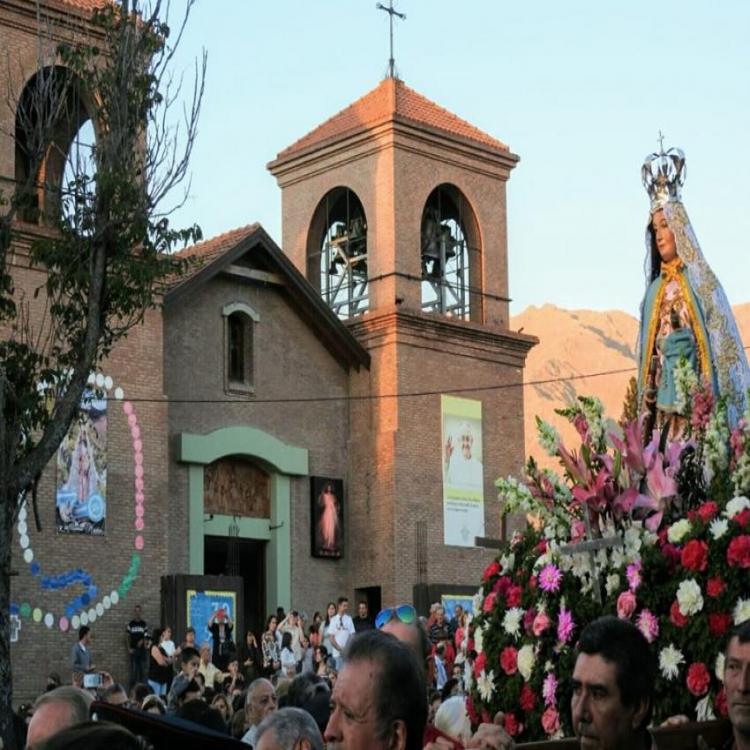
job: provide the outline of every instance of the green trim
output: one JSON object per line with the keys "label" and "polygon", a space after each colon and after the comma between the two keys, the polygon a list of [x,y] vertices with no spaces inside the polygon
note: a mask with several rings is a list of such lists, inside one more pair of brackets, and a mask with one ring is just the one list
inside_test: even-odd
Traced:
{"label": "green trim", "polygon": [[204,572],[204,536],[209,535],[226,536],[232,517],[223,515],[208,516],[204,512],[204,466],[224,456],[244,456],[263,462],[271,473],[271,519],[247,518],[236,518],[240,538],[267,541],[266,560],[266,599],[269,611],[278,605],[289,611],[291,607],[291,476],[308,475],[308,451],[282,442],[273,436],[258,429],[244,426],[235,426],[216,430],[206,435],[182,433],[178,436],[177,460],[188,464],[189,534],[189,573],[201,576]]}
{"label": "green trim", "polygon": [[178,436],[177,460],[184,463],[201,464],[209,464],[220,458],[231,455],[252,457],[265,463],[273,470],[284,474],[304,476],[308,474],[308,451],[282,442],[277,438],[261,430],[245,426],[234,426],[218,429],[205,435],[182,433]]}

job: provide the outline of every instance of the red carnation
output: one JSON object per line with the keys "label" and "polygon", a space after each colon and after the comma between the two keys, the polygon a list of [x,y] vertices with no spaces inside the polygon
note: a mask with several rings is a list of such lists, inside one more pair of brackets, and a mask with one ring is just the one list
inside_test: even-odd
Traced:
{"label": "red carnation", "polygon": [[546,553],[547,549],[547,543],[545,539],[542,539],[537,545],[537,551],[541,554],[542,554]]}
{"label": "red carnation", "polygon": [[730,543],[727,552],[727,560],[730,566],[745,568],[750,568],[750,536],[746,535],[741,535],[734,538]]}
{"label": "red carnation", "polygon": [[507,607],[518,607],[521,603],[523,590],[522,587],[513,585],[509,588],[506,595],[506,599]]}
{"label": "red carnation", "polygon": [[715,707],[719,715],[724,718],[728,718],[728,709],[725,688],[722,686],[715,699]]}
{"label": "red carnation", "polygon": [[495,583],[492,591],[502,596],[504,596],[510,586],[512,582],[510,578],[506,575],[499,577]]}
{"label": "red carnation", "polygon": [[523,622],[523,626],[524,630],[527,634],[531,635],[533,631],[533,623],[536,616],[536,611],[533,607],[526,610],[524,615]]}
{"label": "red carnation", "polygon": [[537,577],[533,575],[532,575],[529,580],[529,587],[533,590],[537,588]]}
{"label": "red carnation", "polygon": [[523,711],[527,713],[533,710],[536,703],[536,696],[528,683],[524,683],[519,698],[519,704]]}
{"label": "red carnation", "polygon": [[676,599],[672,605],[670,609],[670,619],[673,624],[677,627],[683,627],[688,623],[688,618],[681,613],[679,607],[679,603]]}
{"label": "red carnation", "polygon": [[501,568],[500,563],[496,560],[488,565],[484,570],[482,578],[484,582],[489,581],[492,577],[500,572]]}
{"label": "red carnation", "polygon": [[707,501],[700,506],[697,510],[698,515],[704,523],[708,523],[715,518],[719,511],[718,505],[715,502]]}
{"label": "red carnation", "polygon": [[517,650],[512,646],[507,646],[502,650],[500,657],[500,663],[503,670],[507,675],[514,675],[517,671]]}
{"label": "red carnation", "polygon": [[703,541],[694,539],[688,542],[683,549],[681,555],[681,562],[683,567],[689,570],[697,572],[701,572],[705,571],[708,565],[708,545]]}
{"label": "red carnation", "polygon": [[689,690],[694,696],[699,697],[705,695],[708,690],[710,682],[710,675],[705,665],[701,662],[697,662],[690,665],[687,676],[687,685]]}
{"label": "red carnation", "polygon": [[674,570],[681,559],[681,553],[679,548],[674,545],[667,543],[662,546],[661,551],[671,572]]}
{"label": "red carnation", "polygon": [[483,613],[490,613],[494,607],[496,599],[496,593],[492,592],[488,594],[483,603]]}
{"label": "red carnation", "polygon": [[513,713],[511,712],[505,714],[504,719],[504,730],[512,737],[518,735],[522,729],[522,726]]}
{"label": "red carnation", "polygon": [[717,577],[709,578],[707,582],[706,590],[709,597],[716,598],[722,594],[726,587],[726,585],[721,578]]}
{"label": "red carnation", "polygon": [[478,678],[484,669],[486,665],[486,654],[482,651],[476,658],[474,662],[474,675]]}
{"label": "red carnation", "polygon": [[750,524],[750,509],[745,509],[735,516],[732,520],[737,523],[740,527],[745,528]]}
{"label": "red carnation", "polygon": [[719,637],[723,636],[730,626],[732,622],[732,616],[727,613],[712,613],[708,615],[708,624],[710,633],[715,637]]}

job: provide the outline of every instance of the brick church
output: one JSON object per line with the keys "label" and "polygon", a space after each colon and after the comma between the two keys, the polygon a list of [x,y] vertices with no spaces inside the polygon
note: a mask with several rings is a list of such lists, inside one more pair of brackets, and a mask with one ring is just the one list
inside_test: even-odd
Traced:
{"label": "brick church", "polygon": [[[15,693],[20,698],[38,693],[49,669],[67,674],[75,627],[88,623],[92,629],[94,662],[126,680],[125,626],[139,602],[151,627],[173,616],[176,630],[188,623],[173,581],[181,576],[194,588],[221,586],[222,577],[239,582],[237,624],[261,632],[267,614],[280,606],[313,613],[341,594],[368,600],[372,609],[411,600],[422,607],[446,594],[472,592],[493,552],[476,544],[477,537],[503,537],[494,479],[519,470],[524,458],[522,380],[525,358],[536,339],[509,330],[506,185],[518,158],[506,145],[430,101],[397,78],[390,78],[279,153],[267,166],[280,187],[282,206],[281,247],[257,224],[248,224],[182,251],[190,260],[188,271],[165,290],[163,307],[150,311],[91,378],[106,397],[90,415],[100,486],[80,513],[71,492],[75,460],[60,454],[44,477],[38,492],[42,531],[37,531],[28,510],[22,509],[14,542],[13,608]],[[0,48],[13,50],[13,66],[0,60],[0,75],[22,94],[38,67],[36,3],[12,0],[0,6]],[[17,221],[12,261],[17,289],[28,292],[40,284],[44,271],[29,265],[29,246],[46,228],[44,209]],[[5,108],[0,115],[0,188],[10,186],[23,168],[12,139],[14,112]],[[43,0],[44,14],[84,31],[93,0]],[[74,457],[82,440],[82,426],[67,445]],[[73,132],[59,135],[64,150],[76,136]],[[32,320],[42,302],[30,301]]]}

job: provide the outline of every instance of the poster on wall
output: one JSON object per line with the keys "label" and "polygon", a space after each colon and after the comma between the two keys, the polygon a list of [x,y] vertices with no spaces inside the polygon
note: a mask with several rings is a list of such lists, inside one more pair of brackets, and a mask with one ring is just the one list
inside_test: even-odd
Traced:
{"label": "poster on wall", "polygon": [[58,532],[100,535],[105,534],[107,474],[107,398],[87,389],[83,394],[79,410],[57,452],[56,509],[56,524]]}
{"label": "poster on wall", "polygon": [[339,559],[343,554],[343,480],[324,477],[311,477],[311,553],[313,557],[321,557]]}
{"label": "poster on wall", "polygon": [[236,593],[232,591],[209,590],[203,591],[187,589],[186,596],[187,627],[194,627],[196,635],[195,641],[199,646],[207,642],[213,648],[213,637],[208,627],[208,623],[212,615],[220,610],[224,611],[224,616],[230,618],[232,623],[236,623]]}
{"label": "poster on wall", "polygon": [[480,401],[443,395],[441,399],[442,430],[441,447],[443,474],[444,544],[467,547],[474,546],[475,537],[485,535],[483,486],[484,478],[482,459],[482,405]]}
{"label": "poster on wall", "polygon": [[449,595],[445,594],[441,596],[441,603],[445,611],[446,620],[453,621],[456,619],[456,607],[460,606],[465,613],[473,614],[473,597],[470,595]]}

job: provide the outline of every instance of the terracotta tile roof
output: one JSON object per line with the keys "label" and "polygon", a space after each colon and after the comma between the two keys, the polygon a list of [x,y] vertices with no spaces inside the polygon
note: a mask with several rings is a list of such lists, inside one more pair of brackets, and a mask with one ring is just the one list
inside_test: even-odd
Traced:
{"label": "terracotta tile roof", "polygon": [[260,224],[254,223],[228,231],[207,240],[195,244],[175,253],[176,257],[188,260],[188,266],[184,273],[169,278],[166,282],[166,287],[173,287],[185,282],[222,255],[235,247],[242,241],[260,228]]}
{"label": "terracotta tile roof", "polygon": [[335,137],[393,119],[401,119],[424,125],[477,142],[494,149],[510,151],[507,145],[492,137],[413,90],[399,79],[386,78],[373,90],[326,121],[279,153],[277,159],[285,158]]}
{"label": "terracotta tile roof", "polygon": [[85,11],[92,12],[95,10],[106,6],[112,4],[113,0],[57,0],[60,4],[73,7]]}

